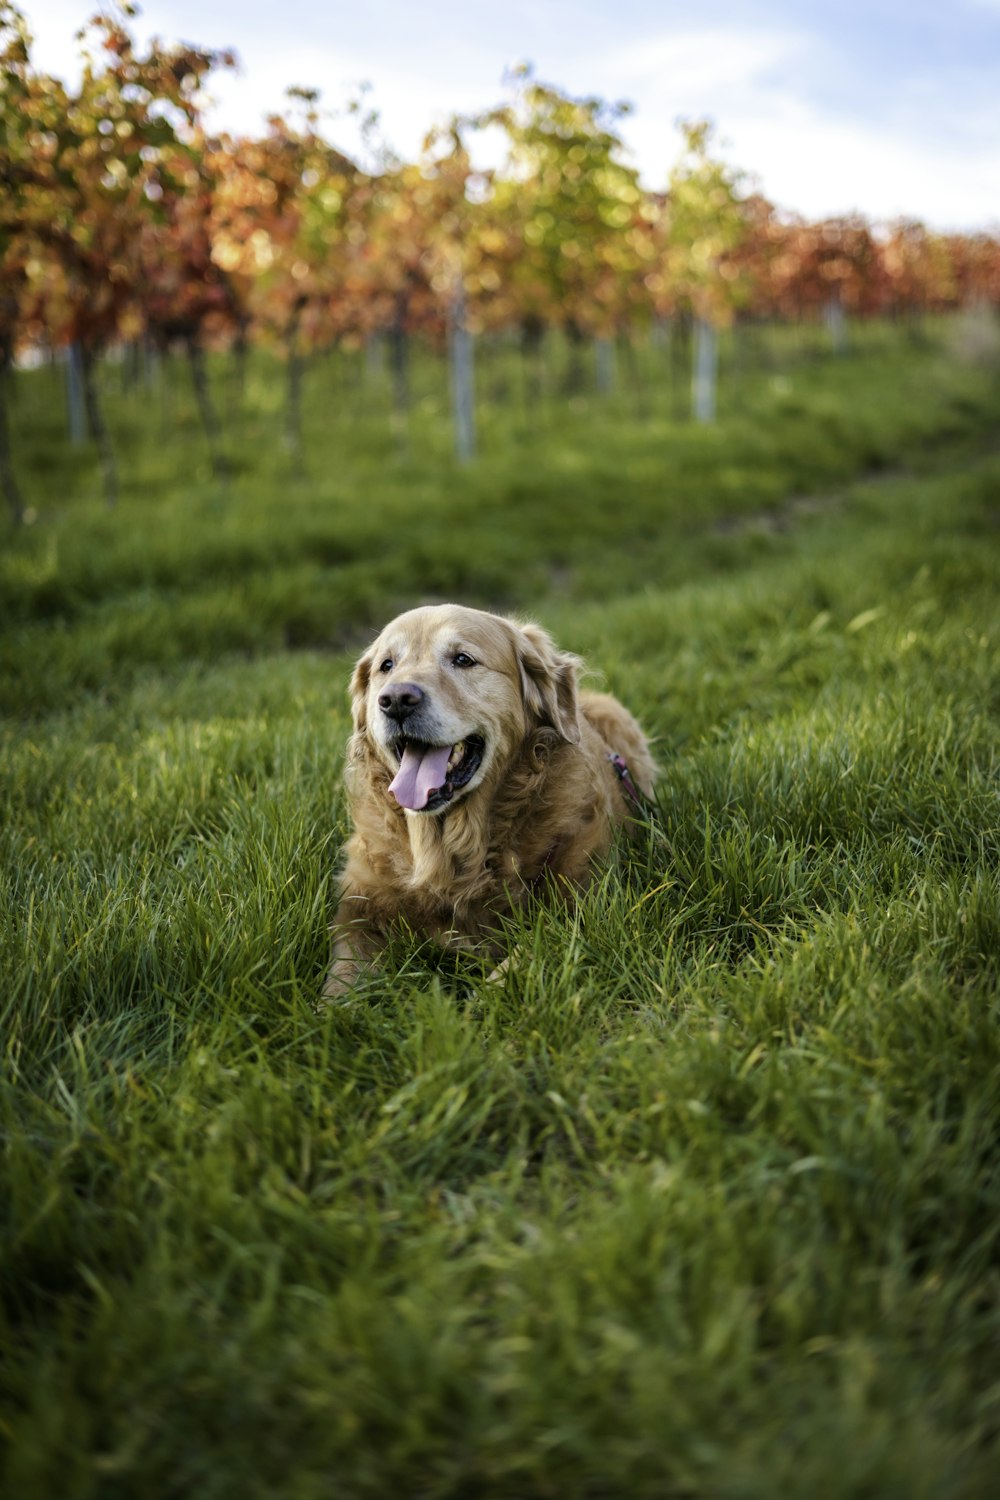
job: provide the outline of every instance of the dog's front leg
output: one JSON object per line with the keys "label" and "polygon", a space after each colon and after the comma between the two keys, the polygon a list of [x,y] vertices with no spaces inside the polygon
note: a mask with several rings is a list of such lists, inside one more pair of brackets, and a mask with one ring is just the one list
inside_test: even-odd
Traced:
{"label": "dog's front leg", "polygon": [[331,925],[332,955],[322,993],[323,1000],[332,1001],[341,998],[355,987],[359,980],[376,969],[378,955],[384,945],[383,940],[357,912],[363,897],[345,896],[341,901]]}
{"label": "dog's front leg", "polygon": [[322,992],[322,998],[325,1002],[339,999],[354,988],[359,979],[370,965],[338,941],[334,946],[333,956],[327,973]]}

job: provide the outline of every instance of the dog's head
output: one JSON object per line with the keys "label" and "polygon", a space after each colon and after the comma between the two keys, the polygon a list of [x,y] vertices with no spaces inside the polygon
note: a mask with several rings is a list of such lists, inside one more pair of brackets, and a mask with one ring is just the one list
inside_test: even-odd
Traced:
{"label": "dog's head", "polygon": [[544,630],[455,604],[417,608],[394,619],[357,663],[351,685],[355,730],[393,775],[389,790],[401,807],[414,814],[440,814],[488,780],[498,782],[530,733],[545,726],[565,742],[578,743],[577,658],[558,650]]}

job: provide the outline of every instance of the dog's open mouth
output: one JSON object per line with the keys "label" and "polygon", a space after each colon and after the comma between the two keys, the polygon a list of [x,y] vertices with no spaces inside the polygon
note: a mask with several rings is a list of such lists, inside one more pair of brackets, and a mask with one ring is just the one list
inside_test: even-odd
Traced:
{"label": "dog's open mouth", "polygon": [[481,765],[485,748],[484,740],[478,736],[470,736],[452,745],[436,746],[415,739],[403,738],[395,742],[393,749],[399,761],[399,770],[388,788],[401,807],[413,811],[436,811],[445,806],[460,788],[466,786]]}

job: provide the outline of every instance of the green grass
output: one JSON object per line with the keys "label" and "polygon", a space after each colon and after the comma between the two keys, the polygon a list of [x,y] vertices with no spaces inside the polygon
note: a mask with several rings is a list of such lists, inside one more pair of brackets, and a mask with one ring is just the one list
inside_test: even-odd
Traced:
{"label": "green grass", "polygon": [[[0,796],[0,1132],[0,1435],[11,1497],[325,1496],[974,1497],[993,1495],[1000,1470],[1000,1046],[996,982],[1000,944],[1000,464],[996,444],[1000,371],[962,362],[944,329],[922,346],[875,328],[841,361],[778,344],[766,364],[730,357],[719,427],[699,432],[674,419],[671,391],[561,404],[554,389],[530,421],[514,401],[483,410],[483,458],[467,473],[451,464],[438,367],[422,361],[407,454],[396,453],[384,398],[334,370],[345,403],[323,427],[323,370],[312,371],[307,476],[291,477],[277,441],[276,395],[258,366],[242,417],[241,471],[225,489],[185,471],[199,438],[179,394],[170,415],[185,441],[162,442],[159,415],[112,391],[111,416],[133,485],[115,516],[102,511],[90,458],[65,451],[49,373],[21,378],[19,448],[40,519],[4,547]],[[637,850],[614,861],[573,915],[539,909],[508,933],[515,957],[504,985],[487,985],[482,966],[404,944],[354,1002],[317,1013],[333,872],[346,821],[338,780],[347,723],[345,684],[355,646],[400,605],[443,594],[529,611],[586,658],[656,736],[664,773],[657,816]],[[485,376],[516,390],[517,364],[498,355]]]}

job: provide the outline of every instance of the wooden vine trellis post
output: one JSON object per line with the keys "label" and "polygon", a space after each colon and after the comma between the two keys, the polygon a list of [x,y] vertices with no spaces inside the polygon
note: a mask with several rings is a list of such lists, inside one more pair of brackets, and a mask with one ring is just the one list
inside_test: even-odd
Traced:
{"label": "wooden vine trellis post", "polygon": [[449,351],[452,409],[456,457],[461,465],[470,463],[476,455],[476,442],[473,335],[467,325],[464,281],[460,271],[456,274],[449,306]]}
{"label": "wooden vine trellis post", "polygon": [[695,421],[704,424],[712,423],[716,418],[717,400],[718,338],[714,325],[705,317],[697,317],[694,324],[692,379],[692,409]]}

